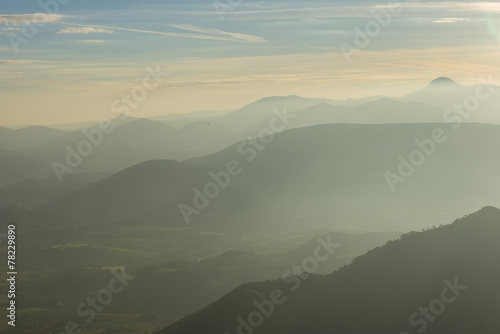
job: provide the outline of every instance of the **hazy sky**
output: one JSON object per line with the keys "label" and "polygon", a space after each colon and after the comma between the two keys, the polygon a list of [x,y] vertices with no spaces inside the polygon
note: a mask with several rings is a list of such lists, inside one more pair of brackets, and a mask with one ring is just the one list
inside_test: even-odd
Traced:
{"label": "hazy sky", "polygon": [[50,21],[23,41],[16,54],[11,45],[14,34],[21,36],[26,21],[33,20],[33,13],[45,13],[36,0],[0,0],[0,124],[44,124],[96,120],[115,116],[110,107],[112,102],[142,82],[147,66],[155,67],[160,63],[162,71],[171,73],[130,115],[140,117],[209,109],[232,109],[266,96],[277,95],[296,95],[337,99],[379,94],[400,95],[420,88],[438,76],[448,76],[464,84],[474,84],[480,76],[493,75],[495,82],[500,83],[500,2],[483,2],[401,1],[402,11],[356,55],[347,63],[339,47],[342,42],[354,45],[355,26],[363,30],[367,23],[373,21],[372,10],[381,10],[389,3],[376,1],[275,1],[223,0],[217,1],[226,12],[220,17],[212,0],[157,1],[97,0],[72,0],[44,19]]}

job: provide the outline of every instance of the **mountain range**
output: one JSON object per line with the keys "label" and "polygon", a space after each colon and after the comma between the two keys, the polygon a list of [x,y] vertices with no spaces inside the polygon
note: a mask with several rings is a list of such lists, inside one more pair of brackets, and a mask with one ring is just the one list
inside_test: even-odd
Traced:
{"label": "mountain range", "polygon": [[[3,143],[1,172],[0,204],[17,205],[90,217],[124,217],[142,215],[167,218],[172,224],[200,222],[207,217],[221,216],[230,221],[235,214],[249,213],[275,218],[280,224],[292,217],[301,217],[316,224],[355,225],[366,229],[376,220],[376,226],[393,227],[411,215],[413,224],[424,224],[449,219],[458,212],[465,214],[483,205],[494,205],[499,199],[500,164],[494,143],[500,142],[498,125],[471,123],[472,117],[453,122],[444,122],[446,112],[441,106],[457,100],[467,101],[468,95],[481,88],[483,93],[496,87],[488,86],[465,87],[447,78],[438,78],[419,91],[400,98],[379,97],[342,101],[311,99],[295,96],[265,98],[233,111],[186,114],[182,127],[169,126],[169,122],[184,120],[178,115],[156,120],[121,117],[110,120],[112,131],[102,132],[98,125],[81,130],[66,131],[40,127],[31,127],[15,130],[0,128]],[[231,161],[236,162],[241,173],[231,179],[228,185],[213,200],[197,193],[213,181],[212,174],[222,175]],[[54,161],[65,165],[70,151],[76,152],[83,141],[90,143],[89,132],[94,135],[95,144],[87,157],[81,157],[81,162],[58,180],[54,175]],[[278,126],[279,131],[271,130],[281,118],[288,118]],[[431,209],[438,200],[441,206],[439,210]],[[436,131],[440,134],[437,143],[433,137]],[[198,196],[203,204],[194,207]],[[492,101],[499,97],[497,93],[491,96]],[[31,140],[14,140],[26,137]]]}
{"label": "mountain range", "polygon": [[[377,96],[343,100],[289,96],[265,97],[238,109],[204,111],[142,118],[118,114],[102,121],[17,128],[0,127],[0,224],[5,232],[12,223],[21,242],[23,273],[19,277],[19,317],[23,322],[22,333],[68,332],[68,320],[91,333],[240,334],[293,333],[395,333],[404,334],[499,333],[500,325],[496,316],[500,303],[496,289],[500,268],[495,265],[500,234],[500,158],[498,151],[500,128],[498,87],[485,83],[469,87],[442,76],[415,92],[399,97]],[[106,304],[106,287],[119,271],[135,277],[121,294],[113,292],[113,303]],[[93,322],[73,310],[90,301],[93,295],[104,307]],[[0,290],[8,291],[8,283],[1,284]],[[18,333],[17,327],[5,333]]]}
{"label": "mountain range", "polygon": [[[161,159],[170,159],[181,160],[217,152],[235,143],[256,135],[272,118],[275,110],[285,111],[296,116],[289,128],[298,128],[315,125],[338,123],[374,124],[393,123],[434,123],[453,122],[457,119],[455,115],[448,112],[457,101],[462,104],[470,97],[475,95],[478,89],[483,93],[491,90],[491,95],[479,105],[475,111],[460,121],[500,124],[500,120],[496,108],[500,100],[500,94],[496,86],[488,85],[468,87],[463,86],[447,78],[439,78],[417,92],[401,97],[371,97],[355,100],[335,100],[299,97],[300,96],[266,97],[234,111],[214,111],[140,119],[123,115],[109,120],[112,130],[103,136],[102,142],[92,147],[92,153],[74,172],[116,172],[146,160]],[[99,127],[98,122],[92,123],[85,122],[79,125],[47,127],[34,126],[13,130],[4,127],[0,129],[0,149],[22,153],[29,160],[28,164],[33,161],[50,166],[54,162],[64,163],[68,155],[68,149],[77,150],[78,143],[90,140],[83,132],[94,133]],[[30,172],[28,167],[25,172],[6,180],[3,184],[17,182],[24,177],[39,177],[36,173]],[[0,152],[0,157],[4,158],[4,153]]]}
{"label": "mountain range", "polygon": [[[376,226],[393,227],[402,223],[410,216],[423,224],[452,218],[457,211],[465,213],[484,204],[493,204],[500,200],[499,188],[500,184],[500,159],[492,142],[500,142],[500,127],[495,125],[465,124],[457,131],[451,125],[421,124],[393,124],[377,125],[329,124],[285,131],[274,135],[274,139],[260,151],[246,141],[235,144],[217,153],[180,162],[168,160],[156,160],[138,164],[85,188],[46,203],[46,209],[96,216],[126,217],[132,215],[166,216],[174,224],[184,224],[179,205],[183,203],[201,212],[188,217],[195,223],[203,221],[203,217],[213,215],[259,214],[275,218],[277,224],[297,215],[312,223],[335,221],[337,226],[362,224],[361,228],[369,228],[374,219],[381,220]],[[214,175],[226,174],[227,163],[235,161],[242,173],[230,178],[227,187],[219,187],[218,195],[212,199],[204,195],[207,184],[214,183]],[[421,151],[422,142],[432,150],[429,155],[422,153],[424,159],[421,166],[414,166],[409,163],[412,152]],[[386,175],[388,171],[396,175],[407,168],[411,168],[405,178],[393,185],[393,191]],[[436,128],[442,129],[447,139],[444,143],[434,143],[429,139]],[[205,209],[198,209],[193,201],[209,202]],[[439,209],[433,207],[436,202],[440,203]],[[355,210],[361,206],[363,211]]]}

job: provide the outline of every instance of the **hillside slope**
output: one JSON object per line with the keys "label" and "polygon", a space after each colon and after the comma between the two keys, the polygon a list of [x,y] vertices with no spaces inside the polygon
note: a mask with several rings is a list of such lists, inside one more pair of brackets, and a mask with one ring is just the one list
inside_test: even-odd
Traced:
{"label": "hillside slope", "polygon": [[[407,235],[380,248],[375,249],[358,258],[351,264],[330,275],[289,278],[279,281],[246,284],[237,288],[216,302],[164,329],[161,334],[185,334],[254,333],[258,334],[285,333],[295,334],[304,333],[370,333],[375,334],[398,333],[461,334],[471,333],[492,334],[500,332],[500,322],[497,315],[500,307],[500,296],[498,289],[500,270],[497,259],[500,252],[500,210],[492,207],[486,207],[479,211],[456,221],[452,224],[423,232]],[[268,317],[256,314],[257,307],[255,303],[267,306]],[[276,302],[272,307],[267,301],[273,293]]]}
{"label": "hillside slope", "polygon": [[[228,162],[237,161],[241,172],[230,179],[227,188],[219,188],[218,195],[209,199],[209,203],[198,215],[192,216],[194,221],[207,213],[223,215],[256,213],[285,220],[300,217],[312,224],[321,220],[335,221],[339,224],[348,224],[352,228],[365,228],[375,224],[377,228],[394,229],[387,222],[399,225],[408,221],[434,222],[453,218],[457,213],[464,214],[475,208],[496,203],[500,198],[499,188],[500,184],[500,157],[495,143],[500,143],[499,126],[476,124],[463,124],[459,130],[452,130],[451,125],[435,124],[397,124],[373,125],[331,124],[291,130],[276,134],[269,144],[261,145],[261,150],[256,149],[251,142],[241,142],[217,153],[183,162],[184,167],[167,170],[160,168],[148,169],[153,164],[161,164],[161,161],[135,165],[133,177],[123,177],[123,172],[116,174],[112,185],[107,181],[100,181],[96,186],[110,198],[132,198],[124,208],[123,201],[107,200],[105,204],[108,211],[119,217],[125,217],[132,212],[147,212],[162,203],[162,210],[182,221],[178,206],[183,203],[192,207],[196,189],[203,193],[207,184],[214,182],[209,172],[217,173],[226,171]],[[397,174],[401,164],[400,157],[407,160],[412,153],[420,148],[414,141],[427,142],[436,128],[441,128],[448,138],[444,143],[436,143],[432,153],[401,182],[394,184],[394,193],[387,181],[386,172]],[[65,198],[56,200],[50,206],[71,212],[95,213],[96,196],[86,190],[81,190]],[[170,183],[175,184],[176,191],[169,191]],[[186,178],[187,170],[194,174]]]}

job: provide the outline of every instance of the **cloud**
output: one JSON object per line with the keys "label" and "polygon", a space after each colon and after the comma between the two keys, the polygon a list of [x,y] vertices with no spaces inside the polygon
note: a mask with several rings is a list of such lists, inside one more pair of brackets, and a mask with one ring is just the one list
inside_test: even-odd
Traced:
{"label": "cloud", "polygon": [[70,28],[66,28],[59,31],[58,30],[58,34],[79,34],[98,33],[106,33],[111,34],[115,32],[107,29],[91,27],[90,26],[88,27]]}
{"label": "cloud", "polygon": [[[500,73],[500,64],[491,64],[491,59],[499,52],[496,45],[482,47],[456,47],[419,49],[397,49],[373,51],[361,54],[355,70],[343,65],[345,60],[340,52],[309,53],[299,54],[237,57],[206,59],[180,59],[167,62],[162,67],[175,69],[177,75],[171,77],[167,86],[172,87],[232,85],[241,84],[249,85],[253,84],[271,87],[273,83],[280,82],[286,85],[293,83],[299,85],[317,84],[317,88],[327,92],[334,84],[341,90],[362,98],[364,93],[358,93],[359,85],[366,86],[371,85],[377,89],[380,82],[386,82],[389,86],[404,82],[416,83],[425,82],[441,73],[446,73],[458,79],[489,75],[491,73]],[[435,57],[443,54],[447,57]],[[377,93],[381,93],[382,88]]]}
{"label": "cloud", "polygon": [[0,65],[9,65],[24,64],[31,63],[34,61],[30,60],[0,60]]}
{"label": "cloud", "polygon": [[9,31],[19,31],[22,29],[19,27],[3,27],[5,28],[0,28],[0,32]]}
{"label": "cloud", "polygon": [[[186,38],[228,41],[232,42],[249,43],[266,41],[261,37],[255,36],[235,33],[231,33],[217,30],[218,29],[206,29],[207,30],[211,31],[211,34],[188,33],[172,32],[165,32],[155,31],[140,29],[124,28],[107,26],[97,25],[83,25],[72,23],[64,22],[64,24],[78,26],[101,28],[108,29],[141,33],[151,34],[155,34],[167,36]],[[192,26],[187,26],[191,28],[182,30],[194,31],[194,28],[199,29],[203,29],[205,28],[201,28]],[[216,30],[218,32],[214,35]]]}
{"label": "cloud", "polygon": [[469,18],[441,18],[439,19],[431,21],[434,23],[451,23],[464,22],[469,21]]}
{"label": "cloud", "polygon": [[0,15],[0,24],[10,25],[15,26],[19,26],[32,23],[55,23],[61,20],[63,16],[62,15],[41,13],[37,13],[33,14],[26,14],[4,15]]}
{"label": "cloud", "polygon": [[[275,8],[266,8],[250,10],[246,10],[247,6],[243,4],[235,10],[229,10],[223,14],[225,20],[238,21],[246,20],[255,21],[305,20],[330,19],[356,19],[373,18],[372,10],[380,11],[386,8],[389,3],[383,4],[376,4],[370,5],[365,2],[360,2],[353,1],[349,2],[341,2],[336,5],[330,6],[304,7],[296,7],[296,4],[291,7]],[[489,2],[481,1],[477,2],[467,1],[438,1],[434,2],[426,1],[401,1],[402,12],[396,16],[402,18],[415,18],[415,15],[424,18],[457,17],[462,16],[473,17],[477,16],[481,17],[485,14],[489,14],[500,13],[500,2]]]}
{"label": "cloud", "polygon": [[196,26],[181,24],[167,24],[167,26],[182,30],[199,33],[216,36],[228,36],[233,39],[238,40],[250,42],[261,42],[265,40],[262,37],[244,34],[228,32],[222,31],[218,29],[213,29],[200,27]]}
{"label": "cloud", "polygon": [[99,44],[104,43],[104,40],[79,40],[75,42],[81,43],[92,44]]}
{"label": "cloud", "polygon": [[6,65],[15,64],[15,63],[14,61],[4,60],[0,60],[0,65]]}
{"label": "cloud", "polygon": [[98,33],[106,33],[110,34],[114,33],[114,31],[107,29],[91,27],[89,26],[90,27],[72,28],[66,28],[59,31],[58,30],[58,34],[79,34]]}

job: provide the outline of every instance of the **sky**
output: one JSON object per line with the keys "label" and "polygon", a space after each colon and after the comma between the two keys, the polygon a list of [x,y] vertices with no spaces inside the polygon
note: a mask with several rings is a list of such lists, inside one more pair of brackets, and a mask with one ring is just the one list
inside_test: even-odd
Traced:
{"label": "sky", "polygon": [[[356,98],[373,95],[401,96],[421,88],[437,77],[446,76],[466,85],[478,83],[481,77],[493,76],[495,82],[500,83],[500,2],[432,1],[305,1],[194,0],[174,1],[146,0],[142,1],[120,0],[0,0],[0,125],[71,123],[115,117],[112,103],[142,86],[149,69],[159,68],[164,73],[160,85],[147,91],[147,97],[138,101],[129,116],[143,117],[207,110],[235,109],[266,96],[291,95],[337,99]],[[390,13],[390,20],[378,22],[374,13]],[[371,34],[365,39],[354,39],[367,31]],[[348,49],[355,52],[346,57]]]}

